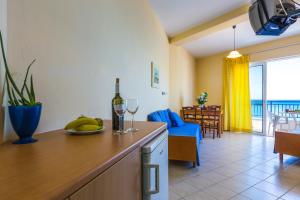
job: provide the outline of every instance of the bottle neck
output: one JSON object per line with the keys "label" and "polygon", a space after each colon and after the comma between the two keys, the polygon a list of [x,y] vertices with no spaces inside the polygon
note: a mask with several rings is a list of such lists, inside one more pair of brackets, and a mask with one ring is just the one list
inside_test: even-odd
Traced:
{"label": "bottle neck", "polygon": [[120,94],[119,84],[117,83],[115,86],[115,92],[116,96],[119,96]]}

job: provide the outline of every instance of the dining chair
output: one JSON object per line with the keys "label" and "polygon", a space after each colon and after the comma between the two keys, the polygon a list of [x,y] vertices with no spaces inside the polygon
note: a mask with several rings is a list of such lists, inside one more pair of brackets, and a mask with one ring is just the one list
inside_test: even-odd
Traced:
{"label": "dining chair", "polygon": [[213,132],[213,139],[215,139],[215,135],[217,134],[217,137],[220,138],[221,138],[220,122],[221,112],[220,110],[212,109],[206,108],[208,109],[202,110],[201,109],[201,113],[202,119],[201,118],[204,134],[206,135],[208,129],[209,133]]}
{"label": "dining chair", "polygon": [[207,106],[207,108],[208,110],[212,110],[221,111],[221,105],[211,105]]}
{"label": "dining chair", "polygon": [[196,120],[196,111],[194,107],[182,107],[182,116],[184,121],[191,122],[195,122]]}

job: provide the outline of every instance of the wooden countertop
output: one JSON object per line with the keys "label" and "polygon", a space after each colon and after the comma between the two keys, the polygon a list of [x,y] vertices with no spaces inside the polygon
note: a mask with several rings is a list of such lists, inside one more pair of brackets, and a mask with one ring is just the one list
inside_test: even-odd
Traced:
{"label": "wooden countertop", "polygon": [[39,140],[37,143],[25,145],[15,145],[8,143],[0,145],[0,200],[18,200],[59,199],[63,199],[74,192],[111,166],[137,147],[143,145],[167,128],[164,123],[139,122],[135,122],[135,126],[141,131],[133,134],[127,134],[119,136],[112,134],[111,125],[111,121],[105,121],[104,124],[106,128],[105,132],[96,135],[82,136],[73,136],[69,135],[63,130],[34,135]]}

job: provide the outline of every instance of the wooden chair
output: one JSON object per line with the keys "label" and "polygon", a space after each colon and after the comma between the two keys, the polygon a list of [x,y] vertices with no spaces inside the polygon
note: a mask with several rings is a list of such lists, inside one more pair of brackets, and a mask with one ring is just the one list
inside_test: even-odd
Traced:
{"label": "wooden chair", "polygon": [[219,105],[211,105],[207,106],[208,111],[209,110],[212,110],[221,111],[221,106]]}
{"label": "wooden chair", "polygon": [[196,111],[194,107],[182,107],[182,117],[184,121],[189,122],[195,122],[196,120]]}
{"label": "wooden chair", "polygon": [[208,109],[204,106],[205,107],[194,106],[196,116],[195,119],[196,117],[195,121],[199,123],[201,126],[201,131],[204,139],[205,135],[205,131],[203,127],[203,123],[204,117],[203,119],[202,111]]}
{"label": "wooden chair", "polygon": [[217,132],[217,137],[221,138],[220,122],[221,124],[221,111],[216,109],[217,108],[210,109],[209,108],[201,110],[201,117],[202,115],[201,121],[203,122],[201,122],[203,129],[204,134],[206,134],[208,129],[209,133],[213,132],[213,139],[214,139]]}

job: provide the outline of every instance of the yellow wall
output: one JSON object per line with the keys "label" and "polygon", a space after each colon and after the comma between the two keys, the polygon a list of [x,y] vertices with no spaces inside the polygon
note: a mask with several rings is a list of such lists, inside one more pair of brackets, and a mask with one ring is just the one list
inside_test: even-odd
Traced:
{"label": "yellow wall", "polygon": [[170,104],[170,108],[176,112],[179,112],[182,106],[191,106],[194,104],[195,94],[194,96],[195,80],[195,70],[196,62],[194,57],[182,47],[174,45],[170,45]]}
{"label": "yellow wall", "polygon": [[[123,98],[138,97],[140,101],[140,106],[136,119],[145,120],[148,113],[160,109],[168,107],[169,101],[169,95],[162,96],[162,91],[169,93],[169,46],[168,39],[160,23],[146,0],[87,0],[83,1],[63,0],[51,0],[47,1],[33,0],[22,1],[16,0],[8,0],[8,58],[17,79],[23,76],[27,65],[32,59],[36,58],[37,62],[32,68],[38,100],[43,103],[43,111],[38,131],[46,131],[61,128],[69,121],[82,114],[101,117],[105,119],[111,119],[111,100],[114,94],[114,84],[116,76],[121,78],[121,94]],[[160,67],[160,89],[151,89],[151,65],[152,61]]]}
{"label": "yellow wall", "polygon": [[[203,91],[207,91],[209,94],[208,100],[208,104],[222,104],[223,89],[222,76],[223,58],[227,56],[229,52],[224,52],[219,54],[201,58],[197,58],[196,77],[196,81],[195,94],[197,95]],[[291,56],[300,55],[300,45],[294,45],[283,48],[278,48],[296,43],[300,43],[300,35],[295,36],[274,41],[252,46],[238,50],[243,54],[249,54],[251,62],[265,61],[283,57],[287,57]]]}

